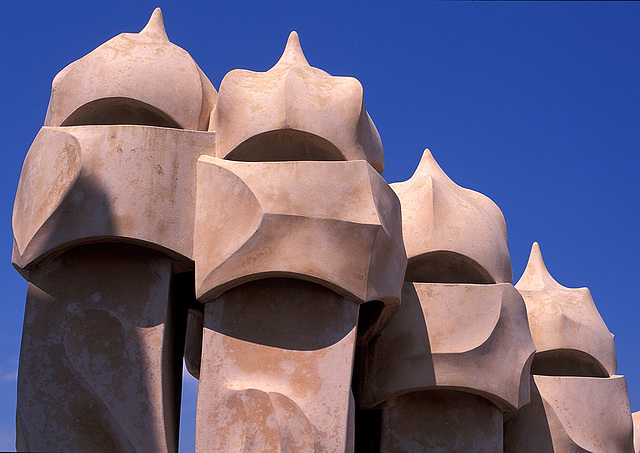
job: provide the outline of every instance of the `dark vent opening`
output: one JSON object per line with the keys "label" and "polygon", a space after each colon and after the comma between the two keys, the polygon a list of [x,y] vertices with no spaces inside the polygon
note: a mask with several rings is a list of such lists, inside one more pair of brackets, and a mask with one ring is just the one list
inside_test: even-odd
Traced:
{"label": "dark vent opening", "polygon": [[282,161],[342,161],[346,160],[338,148],[326,139],[307,132],[291,129],[282,129],[263,133],[250,138],[239,145],[224,158],[229,160],[255,162]]}
{"label": "dark vent opening", "polygon": [[405,281],[409,282],[428,283],[456,283],[479,284],[494,284],[495,280],[491,276],[480,264],[468,257],[451,251],[434,251],[409,259],[407,269],[405,276]]}
{"label": "dark vent opening", "polygon": [[590,377],[605,378],[609,377],[608,373],[600,363],[592,356],[582,351],[570,349],[555,350],[540,352],[535,354],[531,366],[531,374],[537,375],[556,376]]}
{"label": "dark vent opening", "polygon": [[361,408],[361,396],[359,392],[363,385],[367,385],[361,381],[366,380],[367,370],[367,366],[366,362],[369,355],[368,351],[369,345],[365,345],[361,347],[356,345],[354,361],[354,369],[352,379],[352,392],[354,397],[355,405],[354,423],[355,425],[354,453],[380,453],[380,445],[382,429],[382,411],[379,409],[370,409],[366,410]]}
{"label": "dark vent opening", "polygon": [[160,110],[144,102],[128,98],[113,97],[100,99],[85,104],[74,111],[60,126],[105,125],[140,125],[182,129],[171,117]]}
{"label": "dark vent opening", "polygon": [[384,303],[378,300],[374,300],[360,305],[359,310],[357,332],[357,344],[362,345],[368,343],[376,333],[374,330],[378,325],[384,308]]}

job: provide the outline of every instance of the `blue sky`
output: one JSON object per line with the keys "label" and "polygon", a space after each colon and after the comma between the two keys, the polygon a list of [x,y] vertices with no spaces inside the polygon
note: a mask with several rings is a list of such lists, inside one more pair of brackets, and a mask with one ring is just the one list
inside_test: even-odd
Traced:
{"label": "blue sky", "polygon": [[[515,283],[524,270],[532,241],[538,241],[550,272],[560,283],[570,287],[588,286],[607,325],[616,336],[619,372],[627,377],[632,410],[640,411],[640,364],[638,360],[640,313],[637,295],[640,270],[640,202],[640,7],[639,3],[435,2],[404,1],[396,2],[160,2],[111,0],[107,2],[37,2],[27,1],[4,4],[1,30],[1,139],[5,164],[0,167],[0,277],[5,289],[0,324],[0,450],[13,448],[16,375],[26,284],[11,266],[11,211],[21,166],[28,148],[44,120],[52,79],[61,69],[120,32],[137,32],[144,26],[155,6],[162,6],[168,37],[189,52],[218,89],[222,77],[235,67],[263,71],[277,62],[290,30],[298,30],[308,62],[332,74],[354,76],[364,85],[366,107],[382,136],[387,165],[383,176],[391,183],[409,178],[427,146],[442,167],[457,184],[485,193],[497,203],[506,217]],[[192,427],[185,428],[183,451],[193,451]],[[193,398],[186,401],[186,421],[192,421]],[[186,387],[192,398],[196,386],[190,381]]]}

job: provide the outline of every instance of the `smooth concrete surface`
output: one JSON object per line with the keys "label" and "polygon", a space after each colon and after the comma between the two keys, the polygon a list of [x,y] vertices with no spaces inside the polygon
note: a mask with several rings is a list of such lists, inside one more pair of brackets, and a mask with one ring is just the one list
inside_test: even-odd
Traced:
{"label": "smooth concrete surface", "polygon": [[398,194],[402,207],[404,243],[409,261],[407,280],[434,283],[509,283],[512,279],[512,268],[508,249],[506,225],[502,213],[492,200],[482,194],[459,186],[449,178],[436,162],[431,153],[427,148],[412,178],[404,182],[391,184],[392,189]]}
{"label": "smooth concrete surface", "polygon": [[379,300],[391,305],[398,306],[406,264],[398,199],[383,179],[364,161],[338,162],[235,162],[202,155],[198,161],[195,239],[195,250],[197,297],[204,302],[216,297],[229,288],[257,278],[287,276],[320,283],[345,296],[360,302]]}
{"label": "smooth concrete surface", "polygon": [[476,395],[448,390],[436,390],[404,395],[393,399],[382,411],[381,444],[380,452],[389,453],[430,452],[468,452],[501,453],[503,444],[502,413],[497,407],[485,399]]}
{"label": "smooth concrete surface", "polygon": [[27,299],[18,377],[17,447],[29,451],[177,452],[182,363],[180,341],[174,338],[174,328],[179,319],[170,299],[171,261],[161,255],[133,246],[113,244],[100,244],[73,249],[31,273]]}
{"label": "smooth concrete surface", "polygon": [[605,453],[633,453],[633,427],[627,392],[626,380],[621,375],[608,378],[546,376],[532,376],[532,394],[531,403],[523,408],[517,415],[505,424],[504,445],[504,453],[533,453],[548,452],[567,453],[582,452]]}
{"label": "smooth concrete surface", "polygon": [[255,281],[233,288],[205,305],[203,346],[197,409],[196,452],[265,452],[270,451],[331,452],[346,451],[352,436],[351,383],[358,305],[319,285],[299,280],[278,278]]}
{"label": "smooth concrete surface", "polygon": [[110,125],[55,128],[45,127],[39,132],[25,159],[15,201],[12,221],[14,233],[13,263],[20,268],[30,268],[49,253],[58,253],[83,243],[110,240],[140,243],[163,251],[189,266],[193,252],[193,235],[196,195],[195,191],[196,163],[199,156],[212,151],[213,133],[133,125]]}
{"label": "smooth concrete surface", "polygon": [[395,396],[429,389],[448,388],[477,394],[483,396],[505,411],[519,408],[529,402],[529,369],[535,349],[528,328],[525,308],[521,297],[511,284],[483,285],[404,283],[402,304],[397,314],[381,334],[367,346],[364,375],[360,384],[361,403],[364,408],[374,407]]}

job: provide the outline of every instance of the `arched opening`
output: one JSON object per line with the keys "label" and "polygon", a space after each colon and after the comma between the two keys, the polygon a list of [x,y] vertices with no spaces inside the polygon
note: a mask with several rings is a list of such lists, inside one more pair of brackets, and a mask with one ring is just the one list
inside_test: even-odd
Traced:
{"label": "arched opening", "polygon": [[239,145],[224,157],[225,159],[239,161],[259,162],[276,161],[342,161],[346,160],[338,148],[326,139],[307,132],[291,129],[282,129],[264,133],[251,137]]}
{"label": "arched opening", "polygon": [[435,251],[411,258],[408,262],[407,269],[405,276],[405,281],[409,282],[432,283],[457,283],[480,284],[494,284],[495,280],[491,276],[481,265],[472,259],[464,255],[450,251]]}
{"label": "arched opening", "polygon": [[558,376],[598,377],[603,378],[609,377],[608,373],[600,363],[592,356],[582,351],[571,349],[557,349],[548,351],[540,352],[535,354],[531,367],[531,374],[537,375]]}
{"label": "arched opening", "polygon": [[116,97],[95,100],[83,105],[74,111],[60,126],[105,125],[142,125],[182,129],[169,115],[168,115],[153,106],[138,100],[128,98]]}

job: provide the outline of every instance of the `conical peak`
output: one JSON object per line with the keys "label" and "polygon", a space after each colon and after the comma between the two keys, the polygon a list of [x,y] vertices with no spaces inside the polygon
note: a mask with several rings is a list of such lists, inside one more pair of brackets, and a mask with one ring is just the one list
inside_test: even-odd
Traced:
{"label": "conical peak", "polygon": [[437,162],[429,149],[425,149],[417,168],[411,178],[421,179],[431,177],[442,182],[453,182],[442,169]]}
{"label": "conical peak", "polygon": [[283,53],[279,60],[272,69],[305,65],[303,66],[310,66],[302,50],[298,34],[296,31],[292,31],[289,36]]}
{"label": "conical peak", "polygon": [[517,290],[532,291],[541,290],[548,287],[564,288],[550,274],[543,260],[540,248],[538,243],[534,242],[532,246],[530,256],[525,270],[522,276],[516,285]]}
{"label": "conical peak", "polygon": [[163,39],[168,40],[164,24],[163,17],[161,9],[158,6],[153,12],[148,22],[145,27],[141,30],[140,34],[153,35]]}

